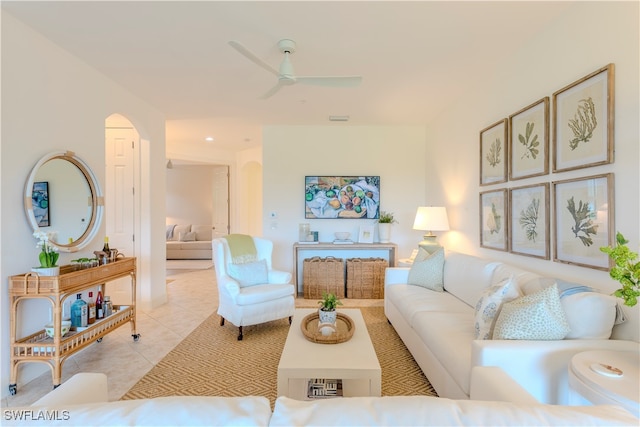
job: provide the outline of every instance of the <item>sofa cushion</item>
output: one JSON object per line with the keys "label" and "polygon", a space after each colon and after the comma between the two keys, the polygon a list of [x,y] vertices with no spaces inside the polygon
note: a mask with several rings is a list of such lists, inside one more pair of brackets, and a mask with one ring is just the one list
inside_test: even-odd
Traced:
{"label": "sofa cushion", "polygon": [[410,269],[408,277],[408,284],[411,285],[421,286],[431,290],[441,292],[444,290],[443,285],[444,250],[442,247],[431,254],[421,247]]}
{"label": "sofa cushion", "polygon": [[476,339],[491,339],[495,323],[504,302],[510,301],[520,296],[517,288],[515,285],[515,278],[512,276],[500,283],[492,286],[484,290],[482,296],[478,301],[475,308],[475,321],[474,330]]}
{"label": "sofa cushion", "polygon": [[496,262],[491,262],[469,255],[451,252],[447,254],[444,265],[444,289],[463,301],[471,307],[475,306],[481,295],[482,291],[492,284],[492,280],[493,272],[500,263]]}
{"label": "sofa cushion", "polygon": [[567,406],[521,403],[463,400],[457,400],[428,396],[349,397],[344,398],[308,401],[301,401],[281,396],[277,398],[270,425],[274,427],[289,426],[473,426],[573,426],[637,425],[638,419],[621,408],[613,405],[581,406]]}
{"label": "sofa cushion", "polygon": [[268,273],[266,261],[264,259],[259,261],[240,264],[228,264],[228,272],[231,277],[238,281],[241,287],[251,286],[268,283]]}
{"label": "sofa cushion", "polygon": [[192,225],[189,224],[185,225],[176,225],[173,230],[173,234],[171,240],[175,241],[179,241],[179,236],[186,233],[191,231],[191,226]]}
{"label": "sofa cushion", "polygon": [[400,309],[400,313],[409,325],[413,325],[415,314],[425,311],[442,311],[452,313],[468,313],[471,309],[468,305],[447,292],[434,292],[428,289],[418,286],[402,284],[390,286],[385,289],[385,299],[387,299],[394,305]]}
{"label": "sofa cushion", "polygon": [[180,233],[179,236],[179,241],[182,242],[186,242],[195,241],[196,239],[196,233],[194,232],[187,232],[183,233]]}
{"label": "sofa cushion", "polygon": [[570,330],[560,299],[557,287],[555,284],[533,294],[527,295],[503,304],[502,309],[496,321],[493,337],[495,339],[547,340],[556,340],[563,339]]}
{"label": "sofa cushion", "polygon": [[464,392],[469,395],[469,387],[471,367],[471,343],[474,338],[474,311],[469,308],[466,313],[432,312],[425,311],[415,314],[412,326],[422,342],[427,344],[429,349],[442,364],[453,379]]}
{"label": "sofa cushion", "polygon": [[24,413],[28,411],[39,418],[22,417],[22,419],[8,422],[4,420],[2,425],[21,426],[67,426],[201,426],[268,426],[272,414],[269,399],[261,396],[229,397],[207,396],[170,396],[150,399],[124,400],[77,405],[67,405],[14,408]]}
{"label": "sofa cushion", "polygon": [[211,241],[213,237],[212,226],[210,225],[195,225],[195,224],[191,226],[191,231],[196,233],[196,241]]}
{"label": "sofa cushion", "polygon": [[294,294],[294,286],[290,284],[261,284],[259,285],[251,286],[242,288],[236,299],[237,305],[251,305],[275,300],[289,296]]}

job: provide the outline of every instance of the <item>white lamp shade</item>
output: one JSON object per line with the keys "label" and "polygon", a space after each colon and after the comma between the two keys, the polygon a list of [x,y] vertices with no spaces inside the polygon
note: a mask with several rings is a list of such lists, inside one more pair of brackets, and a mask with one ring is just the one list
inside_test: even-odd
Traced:
{"label": "white lamp shade", "polygon": [[415,220],[412,229],[426,231],[449,231],[449,224],[445,207],[419,207],[416,214]]}

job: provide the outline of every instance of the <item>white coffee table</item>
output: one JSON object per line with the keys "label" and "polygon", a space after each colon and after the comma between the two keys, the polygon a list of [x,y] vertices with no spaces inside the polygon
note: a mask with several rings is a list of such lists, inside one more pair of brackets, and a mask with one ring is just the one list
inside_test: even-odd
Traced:
{"label": "white coffee table", "polygon": [[314,343],[306,339],[301,330],[300,325],[303,318],[318,309],[296,309],[278,367],[278,396],[285,396],[301,400],[309,400],[307,393],[308,380],[317,378],[332,379],[341,379],[343,386],[343,396],[381,396],[381,368],[367,330],[365,322],[359,309],[338,309],[338,311],[350,317],[355,325],[355,330],[351,339],[345,342],[337,344],[328,344]]}

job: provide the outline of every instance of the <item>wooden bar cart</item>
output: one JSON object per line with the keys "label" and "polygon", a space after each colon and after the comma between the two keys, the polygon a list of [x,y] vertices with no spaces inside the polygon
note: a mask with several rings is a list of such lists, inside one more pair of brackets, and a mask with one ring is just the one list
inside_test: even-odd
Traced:
{"label": "wooden bar cart", "polygon": [[[19,364],[27,362],[45,362],[52,369],[53,388],[60,386],[62,365],[69,356],[84,348],[95,341],[101,342],[103,337],[129,321],[131,325],[131,333],[134,341],[138,341],[140,336],[136,331],[136,313],[135,309],[136,291],[136,257],[124,257],[110,263],[94,267],[78,270],[69,265],[61,267],[60,276],[40,276],[34,272],[9,277],[9,294],[11,302],[10,333],[11,356],[11,377],[9,387],[10,395],[17,394],[17,377]],[[92,287],[99,286],[104,295],[106,282],[129,276],[131,280],[131,305],[114,306],[113,314],[103,319],[98,319],[86,328],[69,331],[64,337],[60,336],[62,316],[62,307],[65,299]],[[17,338],[17,321],[19,304],[23,299],[40,298],[46,299],[52,304],[53,312],[54,338],[49,338],[44,329],[25,337]]]}

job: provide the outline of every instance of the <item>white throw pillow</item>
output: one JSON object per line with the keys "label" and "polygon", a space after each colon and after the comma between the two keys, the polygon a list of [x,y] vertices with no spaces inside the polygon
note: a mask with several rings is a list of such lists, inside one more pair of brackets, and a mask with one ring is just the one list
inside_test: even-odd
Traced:
{"label": "white throw pillow", "polygon": [[567,317],[568,324],[570,325],[571,331],[566,337],[568,339],[608,339],[610,338],[616,317],[616,305],[617,301],[615,297],[597,292],[592,291],[590,292],[581,292],[561,297],[561,303]]}
{"label": "white throw pillow", "polygon": [[234,279],[239,282],[240,287],[244,287],[268,283],[268,272],[266,260],[263,259],[259,261],[240,264],[229,264],[228,269],[229,275]]}
{"label": "white throw pillow", "polygon": [[180,241],[179,240],[180,235],[191,231],[191,224],[187,224],[189,225],[177,225],[174,227],[172,240],[176,241]]}
{"label": "white throw pillow", "polygon": [[430,255],[425,249],[420,248],[418,253],[410,269],[408,276],[408,285],[414,285],[421,286],[434,291],[443,292],[443,270],[445,257],[444,254],[444,248],[440,248]]}
{"label": "white throw pillow", "polygon": [[196,233],[194,232],[187,232],[185,233],[180,233],[179,237],[179,241],[184,242],[195,241],[196,239]]}
{"label": "white throw pillow", "polygon": [[504,303],[494,328],[493,339],[549,340],[561,340],[569,333],[570,328],[560,301],[557,285],[553,285],[533,294],[526,295],[509,302]]}
{"label": "white throw pillow", "polygon": [[520,296],[517,288],[514,284],[513,274],[510,278],[506,279],[499,283],[484,290],[475,307],[475,339],[487,340],[492,338],[494,326],[502,306],[506,302],[511,301]]}

